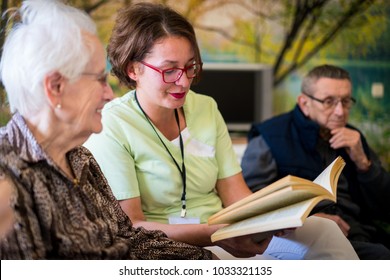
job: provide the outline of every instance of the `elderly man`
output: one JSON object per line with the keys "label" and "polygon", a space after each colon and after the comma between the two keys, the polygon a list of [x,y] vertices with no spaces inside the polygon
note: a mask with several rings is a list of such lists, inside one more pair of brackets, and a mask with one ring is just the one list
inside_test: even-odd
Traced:
{"label": "elderly man", "polygon": [[328,218],[335,221],[350,241],[361,259],[390,259],[390,236],[378,224],[382,222],[386,223],[390,222],[390,176],[382,167],[380,161],[359,130],[348,124],[348,117],[355,100],[352,96],[352,83],[348,72],[341,68],[330,65],[324,65],[313,68],[303,79],[301,93],[298,97],[297,104],[293,110],[287,113],[258,124],[253,125],[249,134],[249,143],[242,160],[242,166],[244,178],[252,191],[257,191],[272,182],[289,174],[298,176],[312,180],[329,164],[339,155],[343,157],[347,164],[339,180],[337,203],[318,209],[316,215]]}

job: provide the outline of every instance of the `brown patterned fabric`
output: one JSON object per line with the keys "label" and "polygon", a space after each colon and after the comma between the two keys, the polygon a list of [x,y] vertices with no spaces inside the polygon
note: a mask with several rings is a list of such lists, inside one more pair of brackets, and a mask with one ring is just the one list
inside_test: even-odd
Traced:
{"label": "brown patterned fabric", "polygon": [[168,239],[162,231],[148,231],[142,228],[135,229],[126,215],[121,209],[99,167],[91,153],[85,147],[78,147],[66,154],[79,183],[74,184],[54,163],[37,142],[23,119],[19,114],[15,114],[7,126],[0,129],[0,176],[8,176],[13,180],[15,187],[15,195],[12,200],[12,204],[15,210],[16,221],[13,228],[0,243],[0,259],[211,259],[211,253],[207,250]]}

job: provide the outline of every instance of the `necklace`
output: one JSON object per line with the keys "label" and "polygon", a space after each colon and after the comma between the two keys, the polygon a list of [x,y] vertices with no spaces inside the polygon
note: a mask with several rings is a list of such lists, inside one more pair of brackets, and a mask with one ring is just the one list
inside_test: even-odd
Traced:
{"label": "necklace", "polygon": [[152,128],[167,152],[170,156],[178,170],[181,176],[182,182],[182,192],[181,199],[182,205],[181,216],[182,218],[186,216],[186,172],[184,160],[184,148],[182,136],[181,134],[180,123],[177,109],[174,110],[175,114],[176,121],[178,126],[179,136],[180,148],[182,160],[182,163],[181,168],[160,136],[155,127],[150,120],[150,119],[146,113],[143,109],[138,100],[136,92],[135,93],[135,99],[138,106],[142,112],[144,116],[149,123]]}

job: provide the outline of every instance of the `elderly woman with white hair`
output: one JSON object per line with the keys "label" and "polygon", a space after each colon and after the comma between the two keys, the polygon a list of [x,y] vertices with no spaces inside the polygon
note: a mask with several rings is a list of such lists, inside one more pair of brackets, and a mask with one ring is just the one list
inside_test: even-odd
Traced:
{"label": "elderly woman with white hair", "polygon": [[92,133],[98,133],[102,130],[101,111],[105,103],[113,99],[113,92],[107,82],[106,63],[104,49],[96,34],[96,28],[92,20],[81,11],[57,1],[30,0],[24,2],[20,10],[21,22],[14,25],[5,42],[0,68],[1,79],[5,87],[13,115],[7,126],[0,128],[0,187],[13,186],[9,201],[14,213],[12,226],[0,241],[0,259],[210,259],[213,255],[205,249],[170,240],[162,231],[147,231],[141,228],[135,229],[126,214],[122,211],[98,165],[87,149],[81,146]]}

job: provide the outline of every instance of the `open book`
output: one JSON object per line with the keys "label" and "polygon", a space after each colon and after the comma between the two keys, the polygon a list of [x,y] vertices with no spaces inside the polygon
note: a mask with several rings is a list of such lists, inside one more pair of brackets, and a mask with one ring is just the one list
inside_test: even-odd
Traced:
{"label": "open book", "polygon": [[257,242],[271,235],[278,230],[302,226],[305,220],[315,206],[322,200],[330,200],[336,203],[337,183],[340,175],[345,165],[344,159],[338,157],[313,181],[290,175],[279,180],[245,198],[225,208],[213,215],[208,220],[208,224],[229,224],[215,232],[211,237],[212,242],[232,237],[253,234],[253,237]]}

